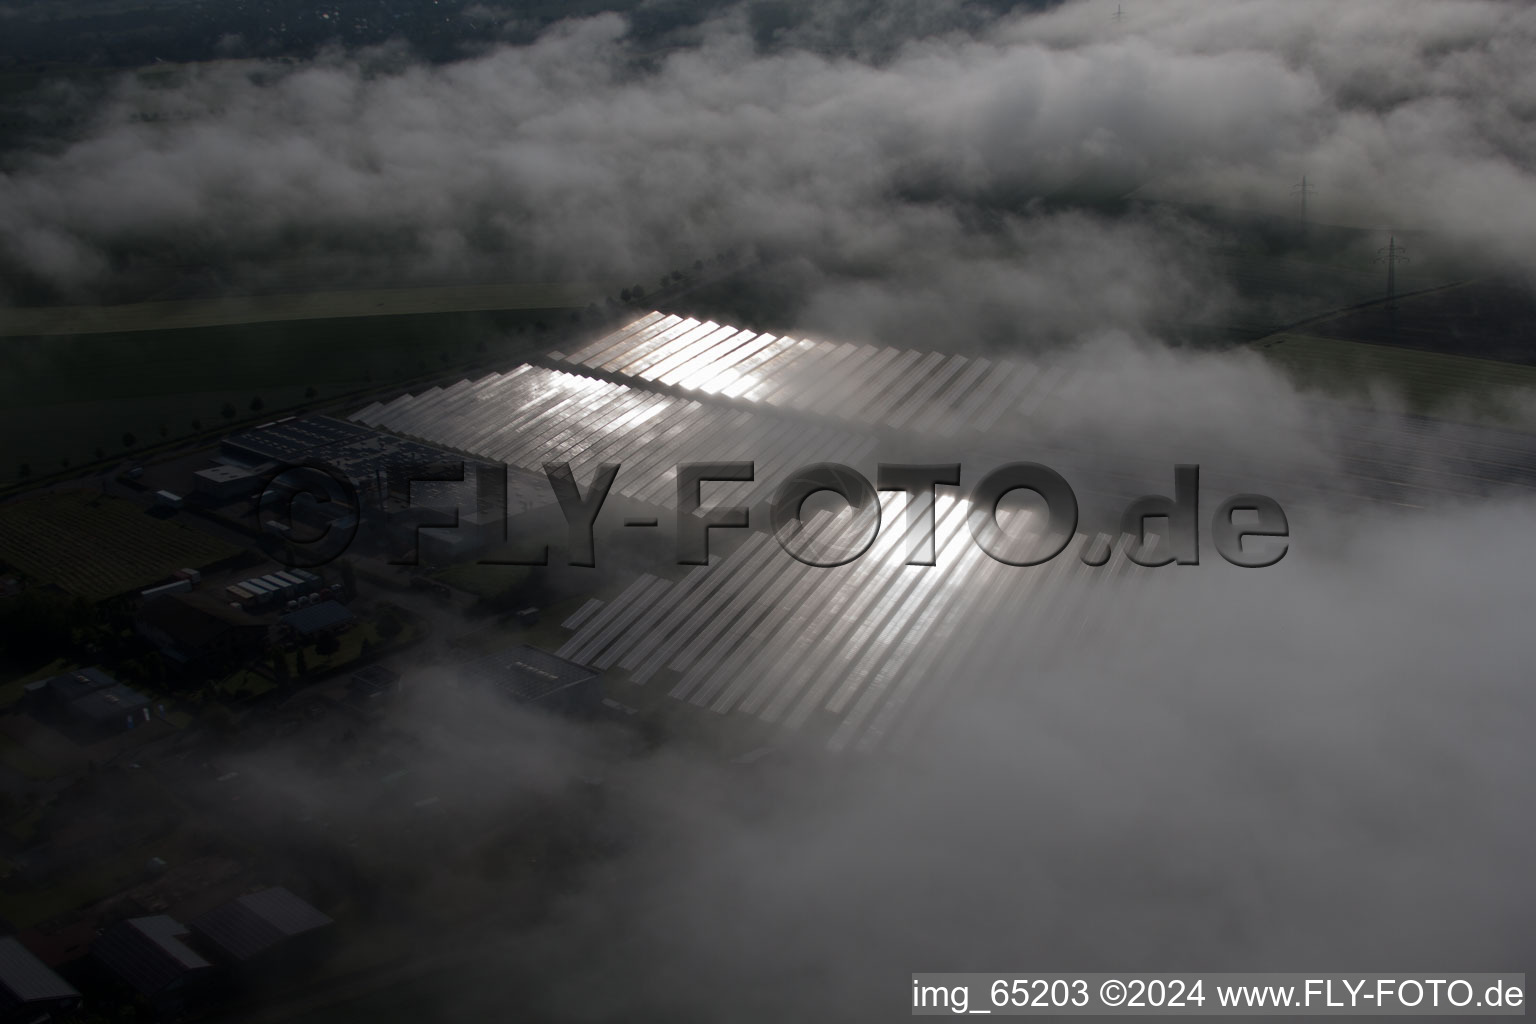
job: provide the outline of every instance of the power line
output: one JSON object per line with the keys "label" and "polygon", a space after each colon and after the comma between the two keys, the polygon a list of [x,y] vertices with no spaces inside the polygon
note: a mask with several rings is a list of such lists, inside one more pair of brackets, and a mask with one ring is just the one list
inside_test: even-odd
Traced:
{"label": "power line", "polygon": [[1292,194],[1298,196],[1300,201],[1300,218],[1304,223],[1307,219],[1307,197],[1315,191],[1315,187],[1308,183],[1306,175],[1303,175],[1301,181],[1292,187]]}
{"label": "power line", "polygon": [[1387,297],[1389,310],[1395,308],[1395,280],[1397,264],[1411,262],[1406,254],[1406,249],[1395,242],[1395,234],[1389,237],[1389,245],[1378,250],[1376,262],[1384,262],[1387,267]]}
{"label": "power line", "polygon": [[1112,16],[1113,20],[1120,23],[1124,18],[1123,5],[1117,5],[1117,9]]}

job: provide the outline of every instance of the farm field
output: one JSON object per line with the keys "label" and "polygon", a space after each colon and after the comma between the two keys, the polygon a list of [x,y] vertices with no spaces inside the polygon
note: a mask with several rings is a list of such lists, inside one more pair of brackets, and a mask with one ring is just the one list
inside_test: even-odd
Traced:
{"label": "farm field", "polygon": [[1351,341],[1383,344],[1408,349],[1536,366],[1536,294],[1526,289],[1491,281],[1474,281],[1452,288],[1401,298],[1393,311],[1382,305],[1345,313],[1306,328],[1308,334]]}
{"label": "farm field", "polygon": [[1536,391],[1536,367],[1465,356],[1430,352],[1301,333],[1279,333],[1255,344],[1265,356],[1287,371],[1301,387],[1314,388],[1346,401],[1384,397],[1401,401],[1406,411],[1466,422],[1489,417],[1520,427]]}
{"label": "farm field", "polygon": [[294,321],[457,312],[580,308],[603,297],[603,286],[574,283],[565,284],[523,283],[244,296],[191,300],[150,302],[110,306],[0,308],[0,336],[45,336],[152,331]]}
{"label": "farm field", "polygon": [[0,423],[5,441],[0,448],[0,483],[18,480],[24,466],[34,478],[115,455],[124,457],[130,448],[170,441],[255,415],[269,416],[294,406],[472,363],[517,360],[553,341],[560,330],[569,328],[572,310],[533,309],[409,314],[267,322],[189,328],[6,338],[0,341],[8,371],[0,383]]}
{"label": "farm field", "polygon": [[132,502],[84,491],[45,492],[0,506],[0,560],[39,582],[53,584],[80,598],[96,601],[159,582],[181,567],[199,568],[239,554],[237,548],[184,525],[156,518]]}

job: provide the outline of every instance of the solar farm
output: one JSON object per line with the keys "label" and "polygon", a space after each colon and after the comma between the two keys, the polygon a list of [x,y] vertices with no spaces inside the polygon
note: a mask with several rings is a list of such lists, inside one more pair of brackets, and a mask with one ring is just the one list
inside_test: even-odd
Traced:
{"label": "solar farm", "polygon": [[[569,636],[555,653],[720,714],[744,715],[812,735],[832,750],[870,750],[909,738],[920,709],[957,681],[1006,677],[1026,651],[1088,634],[1112,592],[1145,573],[1117,547],[1108,565],[1093,569],[1077,556],[1100,539],[1081,532],[1059,558],[1032,568],[1005,566],[986,556],[966,529],[970,503],[941,492],[935,504],[937,565],[907,565],[911,540],[902,493],[881,496],[881,528],[865,556],[836,568],[810,567],[788,556],[768,532],[754,532],[731,553],[676,577],[642,572],[611,600],[590,599],[562,622]],[[1076,381],[1064,365],[781,337],[654,311],[568,354],[370,405],[352,415],[353,422],[527,470],[566,461],[584,483],[603,462],[622,465],[613,491],[663,512],[676,509],[676,468],[680,463],[753,460],[755,480],[714,484],[706,503],[763,508],[787,473],[815,462],[868,466],[892,439],[963,439],[973,447],[996,426],[1024,423],[1052,402],[1069,401]],[[1536,486],[1536,466],[1524,437],[1403,418],[1387,430],[1364,416],[1341,460],[1357,468],[1358,496],[1397,501],[1430,488],[1469,491],[1493,480]],[[1004,643],[973,643],[992,613],[1019,624]],[[1425,446],[1446,444],[1447,429],[1460,457],[1436,468],[1422,465]],[[810,529],[850,529],[824,511]]]}

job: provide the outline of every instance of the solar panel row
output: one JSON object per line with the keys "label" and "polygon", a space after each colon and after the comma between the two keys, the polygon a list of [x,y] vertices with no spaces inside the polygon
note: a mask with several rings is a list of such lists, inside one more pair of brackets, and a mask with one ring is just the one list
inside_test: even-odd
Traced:
{"label": "solar panel row", "polygon": [[[1089,568],[1071,554],[1025,570],[991,560],[971,538],[966,500],[941,494],[935,507],[937,565],[906,565],[913,541],[902,492],[883,492],[881,529],[862,558],[836,568],[811,567],[789,556],[770,533],[753,533],[732,553],[675,580],[642,574],[610,602],[589,601],[564,622],[571,635],[558,655],[596,668],[623,670],[636,683],[664,681],[672,697],[723,714],[746,714],[793,729],[815,728],[832,750],[872,749],[900,733],[900,725],[958,679],[1016,678],[1029,644],[1048,636],[1071,636],[1096,620],[1091,607],[1105,589],[1089,582],[1139,571],[1119,553],[1107,568]],[[985,428],[1054,378],[1053,369],[952,356],[766,336],[655,312],[562,358],[582,367],[627,378],[627,383],[529,365],[368,406],[354,421],[529,470],[550,462],[570,462],[580,481],[602,462],[622,465],[614,490],[637,501],[675,507],[675,469],[680,463],[752,460],[757,480],[709,501],[756,505],[797,468],[822,461],[858,464],[874,452],[876,425],[920,430]],[[822,512],[808,526],[823,538],[860,529],[854,517]],[[842,425],[792,414],[820,402],[836,408]],[[994,615],[1014,616],[1005,636],[978,631]],[[655,384],[672,384],[697,396],[655,390]],[[718,400],[744,398],[758,409]]]}
{"label": "solar panel row", "polygon": [[750,411],[648,392],[584,376],[525,365],[511,371],[395,399],[360,410],[354,417],[359,422],[521,468],[536,469],[550,462],[570,462],[578,480],[585,480],[599,463],[617,463],[622,467],[613,488],[618,494],[670,508],[675,507],[676,467],[687,462],[754,461],[757,479],[732,500],[752,504],[768,499],[777,483],[801,466],[822,461],[856,463],[874,451],[874,440],[866,434],[817,423],[756,415]]}
{"label": "solar panel row", "polygon": [[653,311],[569,355],[556,354],[561,362],[640,382],[654,382],[690,391],[796,411],[828,415],[863,426],[910,427],[946,436],[968,431],[985,431],[1009,414],[1029,414],[1048,398],[1064,373],[1060,366],[1017,362],[995,362],[985,358],[775,337]]}

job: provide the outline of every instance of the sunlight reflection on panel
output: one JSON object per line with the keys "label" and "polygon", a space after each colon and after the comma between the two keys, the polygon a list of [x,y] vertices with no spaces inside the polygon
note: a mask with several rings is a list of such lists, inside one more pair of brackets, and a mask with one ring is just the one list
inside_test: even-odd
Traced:
{"label": "sunlight reflection on panel", "polygon": [[1061,366],[992,360],[854,344],[758,335],[709,322],[677,319],[653,311],[589,344],[572,357],[553,352],[550,358],[637,379],[750,403],[799,410],[870,426],[882,426],[949,435],[987,429],[1011,417],[1033,415],[1064,379]]}

